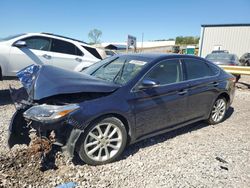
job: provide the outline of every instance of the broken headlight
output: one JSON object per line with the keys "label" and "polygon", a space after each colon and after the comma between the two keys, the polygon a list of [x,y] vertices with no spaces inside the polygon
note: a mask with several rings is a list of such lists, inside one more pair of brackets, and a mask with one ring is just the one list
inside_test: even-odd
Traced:
{"label": "broken headlight", "polygon": [[23,114],[25,118],[37,121],[45,122],[48,121],[53,121],[58,120],[66,116],[70,113],[80,108],[78,105],[74,104],[60,106],[54,105],[50,105],[44,104],[42,105],[34,106],[30,108],[26,111]]}

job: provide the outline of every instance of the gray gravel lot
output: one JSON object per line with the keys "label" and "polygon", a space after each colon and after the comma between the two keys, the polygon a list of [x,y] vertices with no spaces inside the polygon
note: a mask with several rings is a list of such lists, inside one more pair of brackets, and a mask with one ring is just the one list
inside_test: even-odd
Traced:
{"label": "gray gravel lot", "polygon": [[[250,84],[250,77],[243,77],[240,81],[233,104],[227,115],[228,118],[221,124],[214,126],[209,126],[200,122],[175,131],[148,139],[128,147],[125,151],[121,159],[113,163],[101,166],[91,166],[84,164],[75,165],[71,162],[66,162],[64,155],[58,154],[57,163],[58,169],[41,172],[37,167],[34,160],[23,157],[22,152],[26,147],[22,146],[18,146],[11,150],[7,149],[6,145],[8,125],[11,117],[15,110],[10,100],[7,88],[10,83],[16,87],[20,86],[18,81],[8,81],[0,82],[0,187],[24,187],[30,185],[33,187],[53,187],[59,184],[70,181],[74,181],[81,187],[185,187],[250,187]],[[218,161],[215,157],[219,157]]]}

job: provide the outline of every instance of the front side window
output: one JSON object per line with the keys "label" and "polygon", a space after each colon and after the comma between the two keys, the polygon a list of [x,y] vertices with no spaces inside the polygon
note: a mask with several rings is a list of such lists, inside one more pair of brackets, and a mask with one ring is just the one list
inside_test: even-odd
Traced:
{"label": "front side window", "polygon": [[182,74],[181,67],[180,63],[178,59],[174,59],[176,60],[165,60],[161,62],[152,69],[144,78],[144,79],[155,80],[153,81],[158,81],[160,85],[164,85],[168,84],[177,83],[181,81],[182,81]]}
{"label": "front side window", "polygon": [[59,53],[69,54],[72,55],[76,55],[77,53],[76,54],[76,49],[75,45],[69,42],[64,41],[56,39],[53,39],[51,50],[51,51]]}
{"label": "front side window", "polygon": [[187,80],[202,78],[208,77],[214,75],[214,73],[208,65],[204,62],[200,60],[196,59],[191,59],[192,58],[188,59],[184,59],[186,70],[187,76]]}
{"label": "front side window", "polygon": [[24,39],[25,43],[26,41],[27,48],[32,49],[39,50],[48,51],[50,50],[50,46],[51,40],[49,38],[43,37],[32,37]]}

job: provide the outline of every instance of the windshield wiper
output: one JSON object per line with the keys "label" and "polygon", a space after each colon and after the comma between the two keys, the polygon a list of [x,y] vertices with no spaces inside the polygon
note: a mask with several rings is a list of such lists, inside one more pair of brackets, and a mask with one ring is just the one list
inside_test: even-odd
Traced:
{"label": "windshield wiper", "polygon": [[113,80],[113,81],[115,84],[117,79],[118,81],[117,77],[118,78],[119,75],[119,80],[123,74],[123,72],[125,67],[125,63],[126,65],[127,60],[125,60],[121,68],[116,75]]}

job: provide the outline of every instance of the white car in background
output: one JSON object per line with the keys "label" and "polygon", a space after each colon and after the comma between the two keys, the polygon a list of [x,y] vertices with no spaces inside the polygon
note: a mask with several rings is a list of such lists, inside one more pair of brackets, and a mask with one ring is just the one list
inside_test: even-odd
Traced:
{"label": "white car in background", "polygon": [[85,68],[102,59],[107,58],[104,50],[93,47],[81,41],[58,35],[47,33],[27,33],[8,37],[0,40],[0,80],[4,77],[10,77],[15,76],[18,71],[32,64],[47,64],[59,67],[70,70],[81,71]]}

